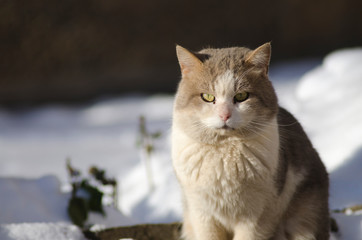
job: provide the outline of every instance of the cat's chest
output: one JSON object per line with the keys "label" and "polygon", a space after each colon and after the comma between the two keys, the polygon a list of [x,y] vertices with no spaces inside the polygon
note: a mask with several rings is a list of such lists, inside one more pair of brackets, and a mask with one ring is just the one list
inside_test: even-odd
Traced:
{"label": "cat's chest", "polygon": [[242,156],[240,151],[238,151],[236,147],[226,146],[215,146],[201,145],[197,143],[191,143],[180,148],[180,153],[177,161],[176,162],[177,173],[188,179],[188,181],[201,183],[219,181],[222,179],[238,178],[238,173],[242,170],[241,161]]}
{"label": "cat's chest", "polygon": [[216,145],[209,145],[183,139],[183,142],[179,142],[173,149],[174,166],[178,177],[181,182],[187,185],[192,185],[195,187],[205,187],[209,186],[215,188],[219,187],[224,189],[231,186],[237,187],[241,184],[253,181],[270,176],[274,170],[273,164],[276,160],[270,153],[265,146],[255,143],[244,143],[237,139],[228,140]]}

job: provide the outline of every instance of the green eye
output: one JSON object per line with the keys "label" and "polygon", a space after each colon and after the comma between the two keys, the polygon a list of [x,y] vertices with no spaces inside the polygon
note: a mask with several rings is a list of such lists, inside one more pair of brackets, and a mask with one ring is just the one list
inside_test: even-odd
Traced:
{"label": "green eye", "polygon": [[242,102],[246,100],[247,98],[248,100],[249,94],[248,92],[242,92],[237,94],[234,96],[234,102]]}
{"label": "green eye", "polygon": [[205,102],[213,102],[215,101],[215,97],[214,96],[210,94],[203,93],[202,92],[201,97]]}

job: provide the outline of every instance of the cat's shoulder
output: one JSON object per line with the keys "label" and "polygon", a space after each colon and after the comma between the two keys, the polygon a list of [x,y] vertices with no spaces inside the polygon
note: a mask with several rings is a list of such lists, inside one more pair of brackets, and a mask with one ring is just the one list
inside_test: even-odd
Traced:
{"label": "cat's shoulder", "polygon": [[301,154],[301,153],[305,154],[310,151],[314,153],[315,151],[307,135],[302,126],[299,122],[290,112],[283,108],[279,107],[278,115],[277,117],[278,125],[280,140],[281,147],[286,153],[295,151]]}
{"label": "cat's shoulder", "polygon": [[278,126],[279,126],[279,130],[282,134],[286,132],[289,132],[289,134],[294,132],[295,133],[302,134],[304,138],[304,132],[303,128],[299,122],[294,116],[294,115],[284,108],[279,106],[277,118]]}
{"label": "cat's shoulder", "polygon": [[280,106],[279,105],[278,118],[278,124],[279,122],[282,123],[287,123],[288,121],[293,122],[298,120],[293,116],[293,114],[289,112],[289,111],[284,108]]}

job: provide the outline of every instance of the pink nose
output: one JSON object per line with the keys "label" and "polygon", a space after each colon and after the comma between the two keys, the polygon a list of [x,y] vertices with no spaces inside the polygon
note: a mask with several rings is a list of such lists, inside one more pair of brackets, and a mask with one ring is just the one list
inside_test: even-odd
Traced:
{"label": "pink nose", "polygon": [[222,113],[224,114],[220,114],[219,116],[225,123],[231,116],[231,114],[229,113]]}

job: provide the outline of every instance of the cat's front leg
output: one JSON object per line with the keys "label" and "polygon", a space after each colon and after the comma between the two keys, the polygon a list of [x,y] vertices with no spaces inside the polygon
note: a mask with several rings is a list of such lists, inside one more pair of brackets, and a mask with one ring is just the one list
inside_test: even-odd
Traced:
{"label": "cat's front leg", "polygon": [[210,217],[207,217],[194,214],[190,214],[186,213],[184,217],[183,228],[183,239],[186,240],[227,240],[228,235],[225,229],[220,226],[217,222]]}
{"label": "cat's front leg", "polygon": [[264,228],[262,229],[255,224],[255,223],[251,221],[249,222],[242,222],[237,224],[234,229],[234,236],[233,240],[267,240],[271,238],[272,236],[272,232],[268,232],[268,228]]}

